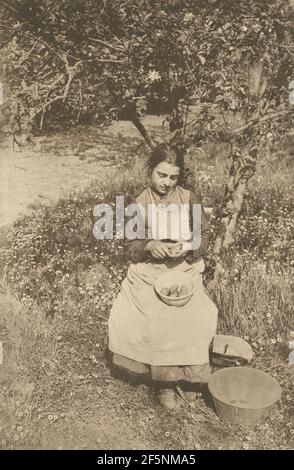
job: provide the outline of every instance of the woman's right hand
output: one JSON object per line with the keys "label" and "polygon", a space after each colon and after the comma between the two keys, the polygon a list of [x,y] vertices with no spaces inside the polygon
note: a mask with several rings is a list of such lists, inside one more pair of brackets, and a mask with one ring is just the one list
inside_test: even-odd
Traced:
{"label": "woman's right hand", "polygon": [[157,259],[163,259],[169,256],[169,249],[166,243],[162,242],[158,240],[151,240],[146,244],[145,249],[147,251],[151,254],[151,256]]}

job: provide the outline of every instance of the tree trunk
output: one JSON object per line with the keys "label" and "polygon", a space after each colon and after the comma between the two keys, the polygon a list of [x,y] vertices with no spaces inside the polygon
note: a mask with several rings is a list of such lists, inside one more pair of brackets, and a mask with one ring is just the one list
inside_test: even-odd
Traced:
{"label": "tree trunk", "polygon": [[155,146],[142,123],[139,119],[137,115],[134,115],[130,117],[130,119],[131,121],[143,137],[146,142],[151,150],[152,150],[156,147]]}
{"label": "tree trunk", "polygon": [[229,170],[229,178],[226,186],[224,199],[221,207],[219,221],[219,226],[213,249],[213,253],[215,261],[215,267],[213,275],[213,281],[218,282],[223,272],[222,259],[226,252],[234,241],[234,235],[238,218],[242,211],[244,200],[247,194],[248,184],[248,180],[252,177],[255,172],[256,156],[256,150],[254,149],[251,154],[245,157],[239,154],[234,154],[231,159]]}

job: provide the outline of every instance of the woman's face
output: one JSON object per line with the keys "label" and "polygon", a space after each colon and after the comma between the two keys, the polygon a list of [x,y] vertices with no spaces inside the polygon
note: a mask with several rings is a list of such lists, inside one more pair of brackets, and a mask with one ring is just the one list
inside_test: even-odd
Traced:
{"label": "woman's face", "polygon": [[180,173],[180,168],[169,163],[165,162],[160,162],[153,170],[151,176],[151,184],[152,188],[160,194],[165,195],[171,190],[175,187],[178,181]]}

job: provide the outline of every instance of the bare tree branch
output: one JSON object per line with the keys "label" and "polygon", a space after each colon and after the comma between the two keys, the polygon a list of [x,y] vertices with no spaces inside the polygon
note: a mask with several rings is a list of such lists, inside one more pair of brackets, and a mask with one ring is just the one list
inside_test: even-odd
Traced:
{"label": "bare tree branch", "polygon": [[64,57],[67,57],[75,60],[81,62],[109,63],[124,63],[124,60],[114,59],[100,59],[96,58],[92,59],[82,59],[60,50],[54,45],[45,41],[45,40],[36,36],[32,33],[19,28],[15,29],[4,24],[0,23],[1,26],[8,30],[14,31],[15,33],[20,32],[33,39],[41,44],[49,50],[65,64]]}
{"label": "bare tree branch", "polygon": [[51,91],[54,87],[64,76],[63,72],[59,77],[50,84],[49,89],[47,95],[48,97]]}
{"label": "bare tree branch", "polygon": [[81,60],[81,62],[88,62],[105,63],[122,63],[126,62],[122,60],[110,59],[84,59],[86,60]]}
{"label": "bare tree branch", "polygon": [[133,116],[130,120],[141,134],[152,151],[155,147],[155,146],[148,134],[145,128],[142,123],[137,116]]}
{"label": "bare tree branch", "polygon": [[271,120],[277,119],[281,117],[287,116],[289,114],[294,114],[294,110],[289,110],[285,111],[282,111],[275,113],[267,115],[259,119],[250,120],[245,126],[240,127],[236,129],[231,132],[231,135],[236,135],[241,133],[248,129],[248,128],[257,126],[266,121]]}
{"label": "bare tree branch", "polygon": [[[68,79],[66,85],[65,85],[63,94],[55,97],[45,103],[40,109],[35,112],[35,116],[39,115],[40,113],[45,111],[48,106],[49,106],[55,102],[60,101],[66,102],[65,101],[66,99],[70,90],[70,87],[73,80],[77,72],[77,69],[81,62],[77,62],[74,66],[70,67],[65,57],[65,63],[67,75],[68,75]],[[59,77],[54,83],[55,84],[63,77]],[[47,94],[48,97],[52,88],[51,84],[51,88]]]}
{"label": "bare tree branch", "polygon": [[36,46],[38,43],[38,41],[35,41],[35,42],[28,53],[24,55],[25,56],[21,58],[18,64],[18,66],[20,66],[26,61],[27,61],[30,56],[34,50]]}
{"label": "bare tree branch", "polygon": [[[102,24],[100,24],[98,25],[108,33],[112,34],[113,37],[120,43],[121,41],[113,32],[111,29],[107,28]],[[99,33],[99,30],[97,26],[96,29],[99,35],[100,34],[102,33]]]}
{"label": "bare tree branch", "polygon": [[14,13],[19,13],[19,12],[13,5],[9,5],[6,1],[2,0],[0,0],[0,4],[4,6],[5,8]]}
{"label": "bare tree branch", "polygon": [[89,39],[92,41],[100,43],[100,44],[106,46],[104,47],[110,48],[117,51],[122,52],[126,51],[125,50],[123,47],[115,46],[109,43],[99,39],[90,37]]}
{"label": "bare tree branch", "polygon": [[155,146],[152,140],[148,134],[144,126],[137,116],[136,112],[136,108],[134,103],[124,104],[117,94],[114,89],[113,83],[109,80],[105,85],[113,100],[117,104],[121,106],[121,109],[124,113],[125,119],[131,121],[140,133],[152,151],[155,147]]}

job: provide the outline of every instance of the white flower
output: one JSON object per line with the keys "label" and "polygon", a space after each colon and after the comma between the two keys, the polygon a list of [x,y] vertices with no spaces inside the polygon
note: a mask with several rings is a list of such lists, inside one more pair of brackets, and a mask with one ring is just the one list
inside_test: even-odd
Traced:
{"label": "white flower", "polygon": [[160,80],[161,77],[158,71],[154,70],[151,70],[148,75],[148,79],[152,82],[158,80]]}
{"label": "white flower", "polygon": [[194,16],[193,13],[189,12],[191,13],[186,13],[184,16],[183,20],[185,21],[183,22],[187,22],[193,20]]}

